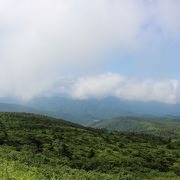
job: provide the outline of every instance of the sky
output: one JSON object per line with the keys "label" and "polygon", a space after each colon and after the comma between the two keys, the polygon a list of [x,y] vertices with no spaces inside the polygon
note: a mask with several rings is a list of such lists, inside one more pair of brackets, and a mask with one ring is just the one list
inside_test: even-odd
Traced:
{"label": "sky", "polygon": [[23,101],[28,101],[34,98],[42,96],[59,96],[64,95],[72,98],[81,100],[93,98],[97,99],[108,97],[115,97],[121,99],[134,101],[135,100],[148,102],[153,101],[174,104],[180,102],[180,73],[179,69],[180,65],[180,0],[79,0],[5,0],[0,0],[0,97],[8,97],[17,98]]}

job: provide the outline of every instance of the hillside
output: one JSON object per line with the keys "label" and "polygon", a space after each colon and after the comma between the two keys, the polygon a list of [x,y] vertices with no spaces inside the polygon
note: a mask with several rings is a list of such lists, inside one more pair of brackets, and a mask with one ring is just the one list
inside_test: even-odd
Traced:
{"label": "hillside", "polygon": [[0,113],[0,162],[0,179],[54,179],[68,180],[75,179],[87,179],[92,180],[101,179],[111,180],[126,179],[130,180],[137,179],[180,179],[180,161],[179,140],[159,137],[150,135],[131,133],[108,132],[104,130],[99,130],[88,128],[62,120],[59,120],[45,116],[23,113]]}
{"label": "hillside", "polygon": [[16,104],[4,103],[0,103],[0,112],[27,112],[34,113],[38,113],[39,111],[34,108],[23,105]]}
{"label": "hillside", "polygon": [[112,99],[108,98],[109,99],[95,100],[77,100],[69,98],[61,97],[39,97],[27,102],[26,106],[30,106],[45,112],[49,115],[57,118],[61,118],[69,120],[75,122],[83,124],[86,124],[87,121],[90,121],[96,119],[100,119],[116,117],[122,115],[128,115],[132,114],[128,109],[128,108],[124,109],[123,105],[118,101],[116,99]]}
{"label": "hillside", "polygon": [[147,102],[129,101],[121,100],[116,98],[112,98],[94,99],[80,100],[64,97],[39,97],[33,99],[24,105],[29,106],[39,110],[45,112],[49,115],[54,117],[66,119],[78,123],[85,124],[89,121],[92,121],[98,119],[102,120],[103,119],[108,119],[121,116],[140,116],[144,115],[163,116],[171,115],[174,116],[180,116],[180,103],[174,104],[169,104],[154,102]]}
{"label": "hillside", "polygon": [[[94,99],[84,100],[80,100],[64,97],[58,97],[54,96],[50,97],[38,97],[26,102],[19,101],[10,99],[8,100],[0,98],[0,102],[7,102],[0,104],[0,112],[29,112],[34,113],[43,114],[57,118],[65,119],[74,122],[79,123],[85,125],[89,122],[93,122],[93,120],[99,119],[97,120],[110,119],[115,117],[130,116],[142,116],[146,115],[153,116],[165,116],[169,115],[174,116],[179,116],[180,108],[180,104],[166,104],[154,102],[147,102],[125,101],[114,98]],[[10,104],[13,102],[15,104]]]}
{"label": "hillside", "polygon": [[180,139],[180,117],[174,117],[170,116],[162,117],[139,116],[130,116],[126,117],[119,117],[111,119],[106,120],[94,121],[95,122],[89,124],[89,126],[96,128],[103,128],[111,130],[119,131],[124,132],[137,132],[155,134],[153,135],[167,136],[172,138],[175,137],[179,137]]}

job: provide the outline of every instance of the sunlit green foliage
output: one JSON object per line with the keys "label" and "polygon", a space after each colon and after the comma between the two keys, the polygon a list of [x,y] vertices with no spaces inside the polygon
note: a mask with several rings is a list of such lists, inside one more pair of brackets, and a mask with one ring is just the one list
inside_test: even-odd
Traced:
{"label": "sunlit green foliage", "polygon": [[0,113],[0,179],[55,179],[69,180],[73,179],[82,180],[87,179],[91,180],[117,179],[179,179],[180,161],[180,143],[179,139],[173,139],[145,134],[130,133],[108,132],[105,130],[97,130],[90,128],[86,128],[79,125],[68,122],[62,120],[58,120],[44,116],[24,113]]}

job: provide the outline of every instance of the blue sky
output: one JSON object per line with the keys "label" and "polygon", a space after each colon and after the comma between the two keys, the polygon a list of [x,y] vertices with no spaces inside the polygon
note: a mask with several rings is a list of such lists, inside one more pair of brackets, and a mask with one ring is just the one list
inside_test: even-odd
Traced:
{"label": "blue sky", "polygon": [[92,98],[103,98],[109,96],[130,100],[153,101],[158,101],[166,103],[175,103],[179,102],[180,92],[180,73],[179,69],[180,65],[180,10],[180,0],[98,0],[79,0],[75,1],[71,0],[44,0],[20,1],[8,0],[0,2],[0,97],[14,97],[22,100],[27,101],[38,96],[51,96],[65,94],[73,98],[83,99]]}
{"label": "blue sky", "polygon": [[103,71],[108,71],[111,69],[112,72],[121,73],[125,75],[131,76],[135,76],[138,78],[144,77],[149,78],[171,78],[180,79],[180,69],[179,71],[180,63],[180,45],[179,43],[171,44],[167,42],[161,46],[155,51],[151,51],[151,49],[147,50],[146,52],[142,51],[137,54],[127,54],[123,55],[117,51],[113,51],[106,55],[107,62],[104,64]]}

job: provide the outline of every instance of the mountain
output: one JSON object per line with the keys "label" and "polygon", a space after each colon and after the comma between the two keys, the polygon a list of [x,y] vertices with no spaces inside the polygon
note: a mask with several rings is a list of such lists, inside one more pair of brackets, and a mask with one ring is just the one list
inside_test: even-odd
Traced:
{"label": "mountain", "polygon": [[105,128],[110,130],[114,130],[124,132],[139,132],[155,134],[166,136],[176,136],[180,137],[180,117],[171,117],[173,116],[160,117],[140,116],[142,117],[133,116],[130,116],[126,117],[119,117],[106,120],[95,121],[90,123],[89,126],[93,127],[94,128]]}
{"label": "mountain", "polygon": [[41,115],[37,115],[26,113],[0,113],[0,171],[0,179],[35,179],[33,180],[40,179],[44,180],[49,179],[60,179],[64,180],[75,179],[87,179],[94,180],[98,179],[103,180],[103,179],[110,180],[127,179],[131,180],[136,179],[179,179],[180,176],[179,171],[180,165],[178,159],[180,155],[179,148],[179,139],[171,139],[158,136],[154,136],[146,134],[107,132],[108,131],[84,127],[70,122]]}
{"label": "mountain", "polygon": [[0,112],[25,112],[38,113],[39,111],[34,108],[29,107],[27,106],[16,104],[2,103],[0,103]]}
{"label": "mountain", "polygon": [[163,116],[169,115],[176,116],[180,116],[180,104],[169,104],[153,102],[146,102],[128,101],[122,100],[115,98],[94,99],[86,100],[77,100],[69,98],[63,97],[40,97],[32,100],[24,105],[26,105],[47,113],[49,115],[54,117],[61,118],[69,120],[83,124],[87,124],[90,121],[97,120],[108,119],[121,116],[140,116],[144,115]]}
{"label": "mountain", "polygon": [[156,116],[168,116],[166,115],[175,116],[180,116],[180,104],[168,104],[153,102],[145,102],[129,101],[125,101],[115,98],[94,99],[84,100],[77,100],[65,97],[36,97],[30,101],[22,103],[22,102],[16,100],[12,100],[13,103],[16,102],[16,104],[22,104],[20,105],[10,105],[11,100],[6,100],[9,104],[9,105],[5,104],[6,108],[3,108],[3,104],[1,107],[3,110],[1,111],[14,111],[33,112],[47,115],[68,120],[85,125],[92,121],[97,120],[110,119],[115,117],[130,116],[141,116],[145,115]]}
{"label": "mountain", "polygon": [[68,98],[62,97],[41,97],[43,98],[38,98],[34,99],[25,105],[30,106],[45,112],[49,115],[54,117],[61,118],[73,121],[78,123],[85,124],[89,121],[96,119],[102,119],[120,116],[125,115],[129,115],[133,114],[129,110],[124,108],[123,106],[119,106],[119,102],[114,99],[108,98],[110,99],[94,100],[76,100]]}

